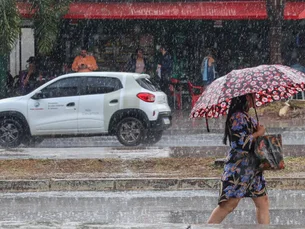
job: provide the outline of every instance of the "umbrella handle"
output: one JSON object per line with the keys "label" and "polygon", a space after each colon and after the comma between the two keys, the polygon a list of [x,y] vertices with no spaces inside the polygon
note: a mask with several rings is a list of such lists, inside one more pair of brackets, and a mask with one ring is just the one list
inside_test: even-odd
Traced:
{"label": "umbrella handle", "polygon": [[256,104],[254,99],[252,95],[251,97],[252,97],[253,106],[254,108],[257,121],[257,125],[259,125],[259,121],[257,112],[256,108]]}
{"label": "umbrella handle", "polygon": [[208,121],[208,118],[206,117],[205,116],[206,120],[206,124],[207,132],[210,132]]}

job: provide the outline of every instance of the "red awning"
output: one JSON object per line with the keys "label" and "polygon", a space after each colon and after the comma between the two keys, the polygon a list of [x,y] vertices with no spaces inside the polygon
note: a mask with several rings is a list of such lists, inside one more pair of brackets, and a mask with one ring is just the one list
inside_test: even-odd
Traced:
{"label": "red awning", "polygon": [[[159,3],[136,2],[130,3],[71,3],[69,11],[64,17],[68,19],[211,19],[215,20],[222,19],[224,20],[229,19],[267,19],[266,4],[264,0],[248,1],[244,1],[228,1],[206,2],[175,2],[171,3],[167,2]],[[29,3],[17,3],[20,13],[25,17],[30,17],[29,7]]]}
{"label": "red awning", "polygon": [[286,2],[284,12],[284,18],[287,19],[296,19],[294,20],[300,19],[304,19],[305,17],[305,2]]}

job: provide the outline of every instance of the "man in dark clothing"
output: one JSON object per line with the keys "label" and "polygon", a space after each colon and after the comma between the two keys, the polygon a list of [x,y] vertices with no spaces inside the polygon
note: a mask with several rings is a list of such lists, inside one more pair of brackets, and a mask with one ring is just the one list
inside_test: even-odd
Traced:
{"label": "man in dark clothing", "polygon": [[21,81],[22,85],[22,94],[27,94],[36,88],[39,78],[40,75],[36,65],[36,60],[34,56],[31,56],[27,61],[29,64],[28,71],[25,72],[24,75],[20,76],[22,77]]}
{"label": "man in dark clothing", "polygon": [[7,73],[6,84],[7,96],[10,97],[14,95],[14,78],[10,73],[8,70]]}
{"label": "man in dark clothing", "polygon": [[160,78],[160,87],[162,91],[166,94],[168,98],[169,104],[171,106],[173,105],[172,101],[169,87],[170,85],[170,80],[172,75],[173,65],[173,61],[171,56],[168,52],[167,48],[165,46],[161,46],[160,49],[160,51],[162,55],[160,59],[159,59],[157,71],[161,73],[159,76]]}

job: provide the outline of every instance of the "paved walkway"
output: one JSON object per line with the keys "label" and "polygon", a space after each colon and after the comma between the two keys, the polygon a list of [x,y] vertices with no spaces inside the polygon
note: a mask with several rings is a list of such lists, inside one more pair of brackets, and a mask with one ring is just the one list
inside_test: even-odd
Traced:
{"label": "paved walkway", "polygon": [[[96,228],[118,228],[173,229],[226,228],[242,228],[246,229],[253,228],[304,228],[305,221],[304,212],[304,191],[272,191],[268,192],[271,203],[270,212],[272,226],[268,227],[258,227],[256,224],[255,208],[251,199],[245,199],[241,200],[238,206],[232,214],[228,215],[221,225],[205,225],[211,213],[217,204],[218,191],[158,191],[106,192],[59,192],[7,193],[0,196],[1,205],[0,220],[9,222],[0,223],[0,228],[28,228],[18,226],[12,222],[26,223],[34,228],[75,228],[79,229]],[[298,227],[293,225],[303,225],[303,227]],[[3,227],[6,223],[7,227]]]}

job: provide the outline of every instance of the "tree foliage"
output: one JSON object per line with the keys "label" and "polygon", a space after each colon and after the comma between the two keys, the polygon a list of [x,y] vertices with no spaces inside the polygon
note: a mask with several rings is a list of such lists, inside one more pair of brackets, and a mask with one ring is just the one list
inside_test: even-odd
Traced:
{"label": "tree foliage", "polygon": [[[69,4],[71,3],[71,0],[32,0],[31,2],[32,4],[31,9],[34,14],[33,18],[34,20],[34,26],[36,41],[37,46],[39,54],[45,55],[49,54],[52,50],[56,41],[59,30],[59,26],[61,21],[63,17],[67,12],[69,8]],[[1,2],[5,0],[0,0]]]}
{"label": "tree foliage", "polygon": [[17,40],[20,33],[20,25],[21,21],[18,9],[17,9],[15,0],[0,0],[0,55],[4,55],[10,52],[14,46],[16,41]]}
{"label": "tree foliage", "polygon": [[[59,26],[61,21],[63,17],[67,12],[70,4],[72,0],[30,0],[31,6],[29,10],[33,13],[33,17],[35,34],[38,53],[43,55],[47,55],[51,52],[56,41],[59,30]],[[16,4],[16,0],[0,0],[0,54],[4,55],[9,53],[14,46],[17,39],[20,34],[21,17]]]}

